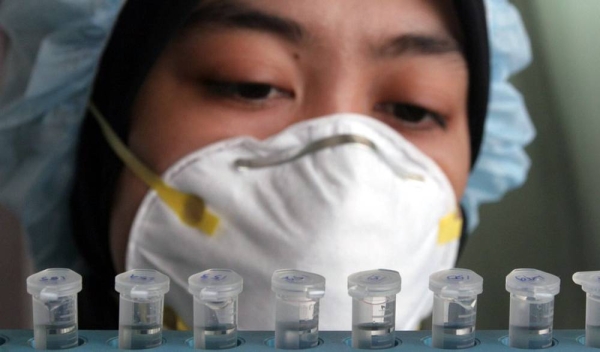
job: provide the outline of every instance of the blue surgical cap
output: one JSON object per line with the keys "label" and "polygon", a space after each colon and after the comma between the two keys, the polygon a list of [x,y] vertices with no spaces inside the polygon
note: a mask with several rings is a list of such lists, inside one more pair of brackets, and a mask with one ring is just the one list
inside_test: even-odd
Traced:
{"label": "blue surgical cap", "polygon": [[[5,31],[8,47],[1,76],[0,97],[0,202],[13,211],[19,218],[37,269],[52,267],[68,267],[83,271],[85,266],[75,248],[69,215],[69,198],[72,187],[77,141],[99,61],[114,24],[125,0],[4,0],[0,5],[0,27]],[[477,209],[481,203],[497,201],[509,190],[518,186],[524,182],[530,164],[523,147],[532,140],[534,133],[521,96],[508,82],[509,76],[523,67],[530,59],[528,40],[517,11],[505,0],[486,0],[492,59],[491,99],[480,154],[471,176],[463,202],[470,228],[474,228],[478,221]]]}
{"label": "blue surgical cap", "polygon": [[461,203],[466,214],[468,231],[472,232],[479,223],[479,205],[486,203],[497,202],[509,191],[520,186],[525,182],[530,165],[530,160],[524,149],[535,137],[535,130],[521,95],[509,81],[510,76],[525,68],[531,61],[531,49],[529,39],[518,11],[508,0],[485,0],[491,54],[491,78],[490,97],[480,154],[472,171]]}
{"label": "blue surgical cap", "polygon": [[50,1],[28,0],[6,0],[0,3],[0,25],[7,38],[6,56],[3,64],[0,103],[0,201],[17,215],[21,222],[36,269],[51,267],[69,267],[83,272],[83,262],[77,253],[71,232],[71,223],[69,217],[69,197],[72,186],[76,148],[80,126],[83,119],[99,59],[124,0],[60,0]]}

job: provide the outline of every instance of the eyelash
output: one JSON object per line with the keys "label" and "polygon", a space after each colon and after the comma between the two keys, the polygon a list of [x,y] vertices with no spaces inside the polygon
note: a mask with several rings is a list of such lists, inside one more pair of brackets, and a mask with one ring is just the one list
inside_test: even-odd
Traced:
{"label": "eyelash", "polygon": [[[245,103],[254,104],[264,104],[268,99],[281,98],[294,98],[293,93],[266,83],[246,82],[234,82],[226,81],[208,80],[204,82],[205,88],[212,94],[225,98],[238,100]],[[389,115],[393,116],[401,122],[415,127],[426,120],[430,120],[445,130],[447,126],[447,120],[441,115],[422,107],[407,103],[380,103],[375,106],[375,110]]]}
{"label": "eyelash", "polygon": [[445,117],[435,112],[419,106],[407,103],[380,103],[382,104],[377,104],[375,110],[388,114],[393,116],[402,122],[411,125],[417,125],[426,120],[430,120],[443,129],[447,129],[447,121]]}
{"label": "eyelash", "polygon": [[204,85],[211,94],[226,98],[231,98],[254,104],[263,102],[268,99],[279,98],[292,98],[294,97],[293,93],[266,83],[244,82],[233,82],[209,80],[204,82]]}

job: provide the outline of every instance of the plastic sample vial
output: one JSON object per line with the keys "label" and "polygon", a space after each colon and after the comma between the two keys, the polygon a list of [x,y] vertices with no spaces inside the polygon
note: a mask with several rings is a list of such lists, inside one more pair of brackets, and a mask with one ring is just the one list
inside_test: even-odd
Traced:
{"label": "plastic sample vial", "polygon": [[119,349],[143,349],[156,347],[162,344],[163,306],[164,294],[169,291],[169,278],[165,275],[150,269],[135,269],[115,276],[115,290],[120,293],[119,314]]}
{"label": "plastic sample vial", "polygon": [[52,350],[72,348],[78,346],[77,293],[82,290],[82,276],[69,269],[55,268],[57,269],[47,269],[27,277],[27,292],[32,295],[34,334],[34,345],[36,349],[43,349]]}
{"label": "plastic sample vial", "polygon": [[557,276],[534,269],[514,269],[506,278],[506,289],[510,294],[509,341],[509,347],[528,349],[535,349],[552,347],[552,338],[554,307],[554,298],[560,291],[560,280]]}
{"label": "plastic sample vial", "polygon": [[317,274],[297,270],[283,269],[274,272],[272,276],[272,290],[276,293],[275,326],[275,347],[282,349],[303,349],[318,346],[319,299],[325,295],[325,278]]}
{"label": "plastic sample vial", "polygon": [[432,347],[446,349],[461,349],[475,346],[475,335],[477,304],[477,297],[483,290],[483,278],[471,270],[455,268],[436,272],[429,277],[429,288],[434,294],[432,321]]}
{"label": "plastic sample vial", "polygon": [[352,307],[352,347],[360,349],[377,349],[390,348],[395,345],[395,331],[396,295],[401,291],[401,277],[397,271],[382,269],[373,270],[354,273],[348,277],[348,294],[353,298]]}
{"label": "plastic sample vial", "polygon": [[591,347],[600,348],[600,271],[589,271],[587,272],[578,272],[573,275],[573,281],[577,284],[582,286],[582,290],[586,292],[586,312],[585,345]]}
{"label": "plastic sample vial", "polygon": [[243,290],[243,278],[230,269],[210,269],[190,276],[188,280],[188,291],[194,296],[194,346],[198,349],[225,349],[237,346],[237,334],[238,296]]}

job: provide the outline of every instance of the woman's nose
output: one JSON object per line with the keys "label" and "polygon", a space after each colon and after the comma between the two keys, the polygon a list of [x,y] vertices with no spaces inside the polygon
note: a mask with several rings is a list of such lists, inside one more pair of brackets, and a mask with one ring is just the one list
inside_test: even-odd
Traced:
{"label": "woman's nose", "polygon": [[300,99],[301,107],[297,119],[302,120],[338,113],[352,113],[369,114],[371,110],[369,100],[368,87],[366,83],[362,81],[358,75],[340,70],[342,72],[326,72],[319,76],[314,78],[306,87]]}

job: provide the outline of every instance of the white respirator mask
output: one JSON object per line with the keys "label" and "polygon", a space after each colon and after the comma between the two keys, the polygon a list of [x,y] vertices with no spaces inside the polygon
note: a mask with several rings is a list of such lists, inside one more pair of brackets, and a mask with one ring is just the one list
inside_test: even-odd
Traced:
{"label": "white respirator mask", "polygon": [[193,326],[192,298],[187,289],[187,280],[190,275],[212,268],[232,269],[244,278],[244,292],[240,295],[238,328],[242,330],[274,330],[274,318],[275,296],[271,291],[271,276],[276,269],[291,268],[316,273],[326,277],[326,293],[320,303],[319,330],[351,330],[352,314],[352,299],[347,292],[347,277],[353,273],[378,268],[398,270],[402,278],[402,290],[397,297],[396,330],[416,329],[420,321],[430,313],[433,301],[428,286],[429,274],[453,267],[456,259],[461,228],[461,219],[455,195],[448,179],[437,164],[391,128],[373,118],[354,114],[337,114],[298,123],[263,141],[248,137],[237,137],[215,143],[188,155],[169,168],[161,178],[165,183],[178,190],[198,195],[219,219],[220,224],[213,235],[185,224],[154,190],[149,191],[138,210],[130,235],[126,258],[126,269],[149,268],[158,270],[172,278],[171,292],[165,297],[165,305],[172,307],[188,326]]}

